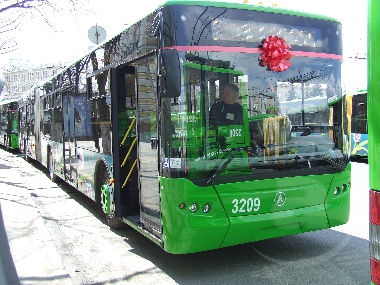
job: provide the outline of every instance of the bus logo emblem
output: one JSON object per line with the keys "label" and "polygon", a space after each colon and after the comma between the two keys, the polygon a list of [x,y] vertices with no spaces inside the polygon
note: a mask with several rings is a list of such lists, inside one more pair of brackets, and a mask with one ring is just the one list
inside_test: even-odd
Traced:
{"label": "bus logo emblem", "polygon": [[275,205],[279,206],[283,206],[285,203],[286,199],[286,195],[282,192],[279,192],[275,195],[274,200]]}

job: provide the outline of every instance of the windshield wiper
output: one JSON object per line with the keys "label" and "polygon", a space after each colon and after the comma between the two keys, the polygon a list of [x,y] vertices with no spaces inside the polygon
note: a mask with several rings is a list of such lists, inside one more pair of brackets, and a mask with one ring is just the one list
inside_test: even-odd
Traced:
{"label": "windshield wiper", "polygon": [[[345,170],[346,164],[344,164],[345,156],[340,156],[335,158],[329,154],[319,155],[300,155],[296,154],[291,156],[290,155],[286,155],[273,160],[267,160],[263,157],[257,157],[265,159],[259,162],[262,163],[250,165],[254,169],[265,169],[282,170],[311,168],[322,165],[312,165],[317,161],[322,161],[333,167],[335,169],[339,171]],[[243,151],[253,151],[258,149],[256,148],[264,149],[273,147],[278,146],[283,146],[288,144],[273,144],[265,146],[240,147],[222,150],[226,152],[220,160],[220,163],[216,164],[210,171],[206,173],[205,178],[206,180],[205,185],[207,186],[212,184],[218,176],[231,162],[237,155]],[[336,159],[342,159],[342,163],[337,162]]]}
{"label": "windshield wiper", "polygon": [[228,166],[235,156],[243,151],[255,150],[258,148],[266,148],[262,146],[259,146],[255,147],[240,147],[222,150],[225,151],[227,151],[226,152],[221,159],[220,163],[215,165],[215,167],[207,173],[206,172],[205,178],[207,179],[205,183],[206,186],[211,185],[212,183],[219,174]]}
{"label": "windshield wiper", "polygon": [[327,162],[336,169],[340,171],[346,170],[345,169],[345,165],[343,165],[337,162],[330,157],[326,155],[324,156],[320,156],[320,158]]}
{"label": "windshield wiper", "polygon": [[[321,160],[328,163],[328,164],[334,168],[339,171],[344,171],[346,166],[337,162],[334,158],[329,155],[311,155],[309,156],[302,156],[303,159],[307,159],[309,167],[309,168],[313,167],[312,162],[315,161]],[[336,159],[340,158],[344,158],[342,157],[336,157]]]}
{"label": "windshield wiper", "polygon": [[277,157],[277,159],[269,160],[270,159],[260,161],[260,163],[255,163],[251,165],[252,169],[270,169],[277,170],[282,171],[280,170],[298,169],[311,168],[321,166],[321,164],[317,165],[316,164],[317,161],[322,161],[325,165],[326,163],[331,166],[335,169],[342,172],[345,168],[345,164],[337,162],[336,160],[329,155],[304,155],[286,156],[281,157]]}

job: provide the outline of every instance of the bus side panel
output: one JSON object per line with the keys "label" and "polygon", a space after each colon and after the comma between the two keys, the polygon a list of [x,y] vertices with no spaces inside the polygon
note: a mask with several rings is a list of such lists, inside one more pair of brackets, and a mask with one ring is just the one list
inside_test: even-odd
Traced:
{"label": "bus side panel", "polygon": [[94,184],[94,172],[96,161],[95,153],[86,149],[81,148],[77,148],[77,170],[78,186],[78,190],[86,195],[95,201]]}
{"label": "bus side panel", "polygon": [[27,156],[33,159],[34,160],[36,160],[36,147],[35,149],[36,143],[36,138],[34,134],[30,134],[30,135],[27,142],[26,151]]}
{"label": "bus side panel", "polygon": [[48,154],[47,153],[49,141],[50,140],[41,133],[40,136],[41,146],[41,148],[40,155],[41,153],[40,162],[46,169],[48,167],[48,163],[47,158]]}
{"label": "bus side panel", "polygon": [[[77,172],[78,186],[78,190],[83,193],[90,198],[95,201],[96,200],[95,193],[94,177],[95,173],[96,164],[99,160],[103,160],[109,168],[107,169],[111,169],[112,163],[112,157],[108,155],[103,154],[81,148],[77,148],[76,152],[77,154]],[[110,178],[112,177],[112,173],[110,173]]]}
{"label": "bus side panel", "polygon": [[63,180],[65,180],[64,172],[63,153],[63,144],[58,142],[52,141],[50,142],[51,148],[51,152],[52,158],[54,162],[53,165],[55,174]]}

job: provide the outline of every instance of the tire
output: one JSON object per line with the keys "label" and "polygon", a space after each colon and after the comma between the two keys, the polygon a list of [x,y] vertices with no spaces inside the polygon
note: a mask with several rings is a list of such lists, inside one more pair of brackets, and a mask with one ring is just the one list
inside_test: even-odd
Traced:
{"label": "tire", "polygon": [[[98,205],[102,210],[101,200],[100,195],[101,197],[101,189],[102,185],[107,184],[109,181],[109,176],[105,166],[104,167],[104,163],[102,166],[98,168],[97,174],[96,185],[96,192],[97,198],[96,200]],[[105,214],[109,227],[113,229],[117,229],[124,228],[126,225],[121,219],[117,217],[113,214],[109,214],[105,213]]]}
{"label": "tire", "polygon": [[119,218],[118,218],[114,215],[112,215],[106,214],[107,222],[110,227],[110,228],[115,229],[125,228],[126,226],[126,224]]}

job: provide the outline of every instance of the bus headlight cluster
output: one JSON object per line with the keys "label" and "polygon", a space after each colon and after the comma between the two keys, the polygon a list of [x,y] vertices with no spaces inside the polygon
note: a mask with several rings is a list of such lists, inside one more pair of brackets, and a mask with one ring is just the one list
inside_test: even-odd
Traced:
{"label": "bus headlight cluster", "polygon": [[[196,213],[200,208],[198,204],[199,203],[193,202],[188,206],[188,210],[193,213]],[[201,210],[204,213],[209,213],[211,210],[211,205],[208,203],[206,203],[202,205]],[[184,209],[186,208],[186,204],[184,203],[180,203],[179,206],[180,209]]]}
{"label": "bus headlight cluster", "polygon": [[348,184],[343,184],[340,186],[335,187],[334,191],[334,195],[338,195],[339,193],[344,192],[350,188],[350,182],[346,183]]}

